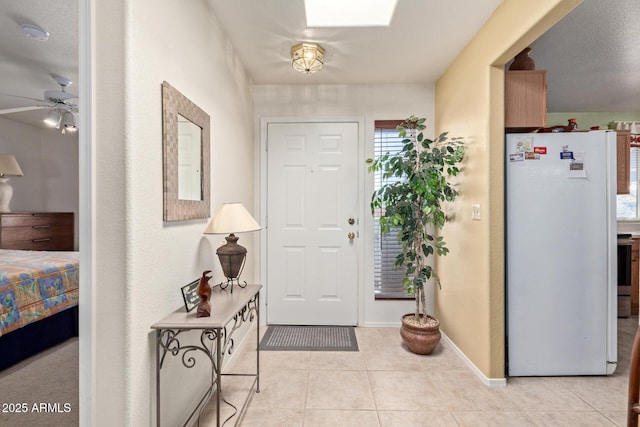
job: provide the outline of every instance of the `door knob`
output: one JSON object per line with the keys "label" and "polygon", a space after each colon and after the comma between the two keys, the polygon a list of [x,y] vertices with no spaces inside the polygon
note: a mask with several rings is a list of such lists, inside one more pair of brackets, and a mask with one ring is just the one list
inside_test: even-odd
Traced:
{"label": "door knob", "polygon": [[349,217],[348,222],[350,225],[354,225],[355,221],[354,218],[350,218]]}
{"label": "door knob", "polygon": [[348,235],[349,240],[353,240],[355,237],[355,233],[353,232],[349,232]]}

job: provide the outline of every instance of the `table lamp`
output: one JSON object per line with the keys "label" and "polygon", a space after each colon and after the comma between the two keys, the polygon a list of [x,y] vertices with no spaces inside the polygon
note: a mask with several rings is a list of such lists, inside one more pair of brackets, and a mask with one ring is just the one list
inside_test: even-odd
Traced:
{"label": "table lamp", "polygon": [[220,261],[222,269],[227,281],[220,283],[220,288],[224,289],[231,284],[231,292],[233,292],[233,284],[236,283],[241,287],[246,287],[246,282],[242,285],[239,278],[245,264],[247,249],[237,243],[238,238],[234,233],[248,232],[260,230],[261,227],[241,203],[224,203],[217,212],[203,234],[224,234],[231,233],[225,238],[227,243],[219,247],[216,252]]}
{"label": "table lamp", "polygon": [[13,193],[13,189],[8,182],[10,177],[20,177],[24,175],[14,155],[4,154],[0,154],[0,212],[11,212],[9,206]]}

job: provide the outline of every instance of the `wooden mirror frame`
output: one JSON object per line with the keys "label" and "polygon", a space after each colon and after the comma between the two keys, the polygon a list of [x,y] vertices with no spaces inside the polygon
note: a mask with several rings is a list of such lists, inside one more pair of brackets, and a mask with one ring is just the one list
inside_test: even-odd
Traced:
{"label": "wooden mirror frame", "polygon": [[[164,202],[163,217],[164,221],[175,221],[206,218],[210,217],[210,116],[168,83],[165,80],[162,84],[163,158],[163,173],[164,177],[163,194]],[[201,200],[183,200],[178,198],[178,115],[185,117],[202,129],[201,148],[201,159],[202,163],[201,186],[202,196]]]}

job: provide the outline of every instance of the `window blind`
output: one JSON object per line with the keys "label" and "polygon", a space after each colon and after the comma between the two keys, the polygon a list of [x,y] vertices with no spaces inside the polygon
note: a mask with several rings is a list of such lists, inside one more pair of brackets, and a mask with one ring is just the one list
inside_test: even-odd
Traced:
{"label": "window blind", "polygon": [[[389,233],[382,235],[379,223],[379,218],[382,211],[377,209],[374,213],[374,242],[375,246],[374,253],[374,291],[376,299],[407,299],[412,298],[403,287],[404,268],[394,268],[393,264],[402,247],[397,238],[397,230],[392,229]],[[395,153],[402,150],[402,138],[398,137],[396,126],[402,122],[398,120],[390,120],[388,121],[375,121],[374,144],[375,150],[374,154],[376,159],[387,153]],[[377,190],[385,183],[379,170],[374,176],[374,188]]]}

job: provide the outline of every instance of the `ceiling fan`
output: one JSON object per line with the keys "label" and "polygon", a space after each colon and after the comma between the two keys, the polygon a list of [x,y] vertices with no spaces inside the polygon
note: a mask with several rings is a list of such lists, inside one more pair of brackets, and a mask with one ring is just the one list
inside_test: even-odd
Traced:
{"label": "ceiling fan", "polygon": [[77,131],[77,105],[72,102],[73,99],[77,99],[79,96],[65,91],[73,83],[70,79],[58,76],[53,76],[54,80],[60,85],[61,90],[46,90],[42,99],[33,98],[13,95],[8,96],[36,101],[44,104],[0,110],[0,115],[40,109],[49,109],[44,121],[44,123],[59,130],[62,126],[62,134],[66,131],[73,132]]}

